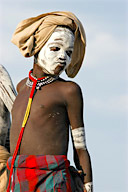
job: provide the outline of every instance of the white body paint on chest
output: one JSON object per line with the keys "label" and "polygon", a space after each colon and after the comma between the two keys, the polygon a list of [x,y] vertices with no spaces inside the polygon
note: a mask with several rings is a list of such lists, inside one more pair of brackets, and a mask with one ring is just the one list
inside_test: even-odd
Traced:
{"label": "white body paint on chest", "polygon": [[[57,27],[49,39],[38,54],[37,63],[43,70],[46,74],[58,75],[64,71],[68,66],[71,62],[72,52],[73,52],[74,40],[74,36],[72,32],[69,29],[61,27]],[[57,68],[58,66],[58,70]]]}

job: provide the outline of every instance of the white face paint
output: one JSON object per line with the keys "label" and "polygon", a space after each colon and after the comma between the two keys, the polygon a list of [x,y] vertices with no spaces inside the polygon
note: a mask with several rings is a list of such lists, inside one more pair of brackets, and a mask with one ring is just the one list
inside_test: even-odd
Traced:
{"label": "white face paint", "polygon": [[58,75],[64,71],[68,66],[71,62],[71,59],[73,50],[74,42],[74,36],[72,32],[69,29],[61,27],[57,27],[49,39],[38,54],[37,63],[43,70],[46,74]]}

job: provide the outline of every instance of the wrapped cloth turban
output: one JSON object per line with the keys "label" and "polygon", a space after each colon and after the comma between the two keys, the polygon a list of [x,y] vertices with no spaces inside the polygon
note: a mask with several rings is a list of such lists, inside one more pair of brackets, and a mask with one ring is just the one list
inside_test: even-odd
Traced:
{"label": "wrapped cloth turban", "polygon": [[72,56],[72,59],[70,64],[66,70],[67,75],[72,78],[75,77],[79,70],[82,64],[85,52],[86,41],[85,34],[83,27],[80,21],[79,20],[73,13],[69,12],[61,12],[57,11],[59,12],[54,12],[42,14],[36,17],[31,18],[24,20],[18,24],[18,25],[14,33],[11,41],[20,49],[20,51],[24,57],[30,57],[34,55],[39,52],[44,45],[50,37],[53,32],[57,26],[65,26],[70,28],[74,33],[75,37],[74,48]]}

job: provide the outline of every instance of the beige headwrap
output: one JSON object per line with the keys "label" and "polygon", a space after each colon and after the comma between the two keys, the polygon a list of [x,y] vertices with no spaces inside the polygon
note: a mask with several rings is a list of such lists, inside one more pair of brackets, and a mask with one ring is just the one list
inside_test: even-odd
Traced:
{"label": "beige headwrap", "polygon": [[85,51],[86,42],[85,33],[82,24],[74,14],[70,12],[61,12],[57,11],[59,12],[54,12],[42,14],[36,17],[30,18],[23,21],[19,23],[14,33],[11,41],[20,49],[20,51],[24,57],[30,57],[36,54],[44,45],[50,37],[53,32],[57,26],[67,26],[73,30],[75,36],[74,49],[71,63],[66,70],[67,75],[72,78],[75,77],[79,70],[81,66],[84,57]]}

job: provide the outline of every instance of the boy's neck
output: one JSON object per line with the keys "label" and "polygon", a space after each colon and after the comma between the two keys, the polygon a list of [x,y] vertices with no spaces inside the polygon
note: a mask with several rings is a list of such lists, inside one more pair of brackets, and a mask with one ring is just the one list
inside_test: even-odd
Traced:
{"label": "boy's neck", "polygon": [[49,76],[49,74],[44,73],[43,70],[39,65],[35,64],[33,66],[33,76],[37,78],[40,78],[44,76]]}

